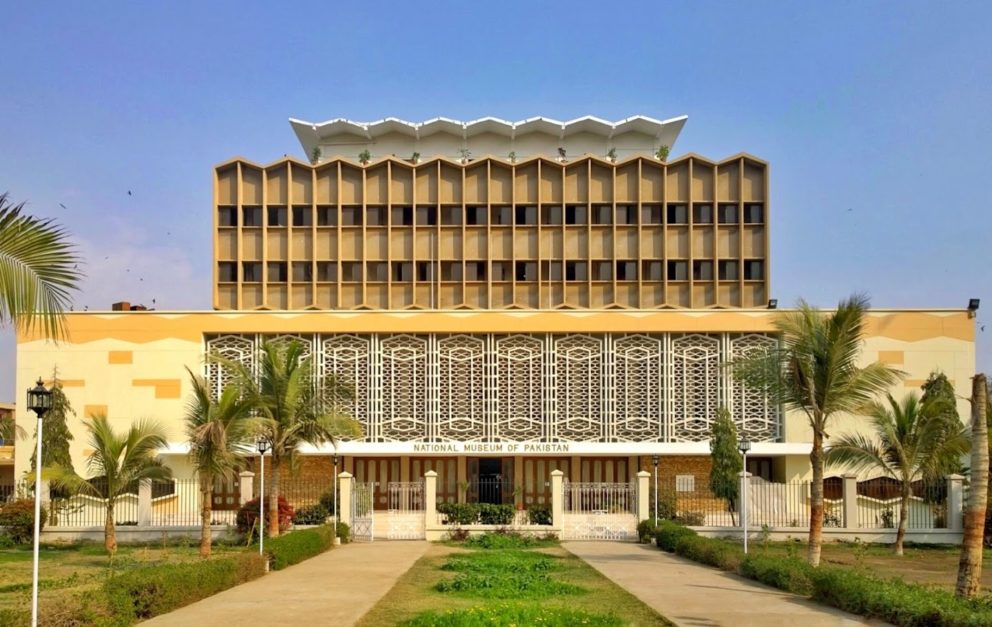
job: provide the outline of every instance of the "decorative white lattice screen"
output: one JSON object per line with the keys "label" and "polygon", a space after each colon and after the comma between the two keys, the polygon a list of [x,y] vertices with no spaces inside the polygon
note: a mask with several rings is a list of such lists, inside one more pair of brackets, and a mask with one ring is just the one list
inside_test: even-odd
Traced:
{"label": "decorative white lattice screen", "polygon": [[[706,440],[720,404],[729,407],[739,430],[755,441],[776,441],[780,436],[781,412],[731,378],[723,363],[776,345],[773,337],[757,334],[570,334],[566,335],[430,334],[328,334],[301,336],[223,335],[206,338],[206,350],[255,369],[257,347],[263,340],[300,341],[315,361],[315,377],[334,375],[353,386],[354,399],[340,399],[338,407],[361,421],[368,442],[427,441],[525,442],[530,441],[642,442],[651,441],[690,442]],[[208,362],[206,373],[216,390],[230,381],[230,374],[217,364]]]}

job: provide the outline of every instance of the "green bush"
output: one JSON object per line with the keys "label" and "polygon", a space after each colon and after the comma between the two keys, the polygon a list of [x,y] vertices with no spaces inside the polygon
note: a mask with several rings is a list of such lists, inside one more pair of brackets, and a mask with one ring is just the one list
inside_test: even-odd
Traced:
{"label": "green bush", "polygon": [[648,544],[658,531],[658,525],[659,521],[653,518],[649,518],[639,522],[637,526],[637,533],[639,542]]}
{"label": "green bush", "polygon": [[459,573],[452,579],[442,580],[435,585],[435,589],[441,592],[459,593],[466,596],[477,596],[502,599],[545,598],[553,596],[582,593],[583,588],[554,579],[550,573],[558,567],[556,559],[539,553],[517,550],[506,550],[497,552],[476,552],[452,555],[441,569]]}
{"label": "green bush", "polygon": [[655,539],[657,547],[668,552],[675,552],[678,540],[686,536],[695,536],[699,535],[695,531],[684,526],[668,520],[660,520],[657,526],[657,530],[655,534]]}
{"label": "green bush", "polygon": [[330,514],[322,504],[318,503],[313,505],[302,507],[295,512],[293,519],[293,523],[299,525],[321,525],[325,523]]}
{"label": "green bush", "polygon": [[823,566],[812,571],[813,599],[846,611],[872,618],[877,618],[905,627],[954,627],[992,625],[992,603],[986,599],[967,600],[956,597],[952,592],[919,585],[909,584],[897,579],[884,580],[849,569]]}
{"label": "green bush", "polygon": [[[15,544],[25,544],[33,541],[34,523],[34,500],[29,498],[20,498],[2,505],[0,509],[0,527],[6,528],[6,533]],[[40,528],[44,527],[47,516],[46,508],[42,505],[40,519]]]}
{"label": "green bush", "polygon": [[103,590],[114,616],[130,622],[147,619],[173,610],[263,575],[265,571],[263,558],[254,552],[248,551],[229,557],[175,564],[163,564],[135,569],[107,578]]}
{"label": "green bush", "polygon": [[675,553],[679,555],[695,561],[717,567],[724,570],[737,571],[743,556],[742,550],[738,547],[718,539],[704,537],[696,535],[684,535],[675,543]]}
{"label": "green bush", "polygon": [[[11,536],[5,531],[0,531],[0,549],[7,549],[12,548],[16,544]],[[0,624],[4,624],[2,621]]]}
{"label": "green bush", "polygon": [[586,625],[592,627],[618,627],[624,623],[614,615],[598,614],[552,606],[527,605],[511,603],[500,603],[481,606],[440,612],[432,611],[423,613],[401,624],[410,627],[474,627],[512,625],[544,625],[552,627],[571,627],[575,625]]}
{"label": "green bush", "polygon": [[703,526],[705,522],[705,514],[698,512],[681,512],[673,518],[674,521],[685,526]]}
{"label": "green bush", "polygon": [[483,503],[479,505],[479,515],[480,523],[486,525],[508,525],[513,523],[515,516],[515,510],[513,505],[505,504],[498,505],[494,504]]}
{"label": "green bush", "polygon": [[528,507],[527,512],[530,524],[539,525],[552,525],[552,515],[550,507],[546,505],[535,504]]}
{"label": "green bush", "polygon": [[336,515],[335,508],[335,494],[333,489],[321,494],[319,498],[319,504],[322,505],[329,515]]}
{"label": "green bush", "polygon": [[465,547],[484,549],[508,549],[529,548],[554,545],[558,543],[557,538],[551,537],[539,538],[527,535],[511,530],[500,530],[464,538]]}
{"label": "green bush", "polygon": [[[239,532],[243,534],[251,533],[254,538],[258,531],[256,524],[259,516],[259,499],[256,497],[241,506],[236,515],[236,525]],[[293,521],[294,511],[282,495],[278,499],[278,513],[280,534],[286,532]],[[264,519],[267,524],[270,516],[269,503],[270,497],[266,496],[264,506]]]}
{"label": "green bush", "polygon": [[442,503],[437,506],[437,511],[446,516],[446,524],[463,525],[467,525],[476,524],[479,517],[479,505],[467,503]]}
{"label": "green bush", "polygon": [[350,542],[350,527],[347,523],[341,522],[337,522],[336,529],[337,537],[341,539],[341,544],[346,544]]}
{"label": "green bush", "polygon": [[266,541],[265,549],[270,557],[273,570],[279,570],[317,555],[329,549],[333,544],[334,532],[331,526],[322,526],[311,529],[294,531]]}
{"label": "green bush", "polygon": [[750,553],[742,561],[740,565],[740,575],[780,589],[789,592],[805,596],[812,595],[813,585],[812,581],[813,569],[807,562],[796,558],[780,557],[762,554]]}

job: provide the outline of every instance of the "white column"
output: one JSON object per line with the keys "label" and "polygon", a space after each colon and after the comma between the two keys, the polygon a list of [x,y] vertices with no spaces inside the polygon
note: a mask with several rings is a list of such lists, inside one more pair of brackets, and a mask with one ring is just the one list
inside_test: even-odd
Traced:
{"label": "white column", "polygon": [[139,482],[138,493],[138,503],[137,520],[138,526],[150,526],[152,510],[152,490],[151,481],[146,479]]}
{"label": "white column", "polygon": [[858,512],[857,476],[852,474],[844,474],[842,478],[843,517],[842,526],[847,529],[853,529],[861,527]]}
{"label": "white column", "polygon": [[963,519],[962,515],[964,502],[963,495],[963,484],[964,476],[957,474],[947,476],[947,518],[946,522],[948,530],[959,532],[963,532]]}
{"label": "white column", "polygon": [[346,471],[338,474],[339,487],[338,498],[339,520],[350,526],[352,525],[351,514],[352,486],[352,474]]}
{"label": "white column", "polygon": [[649,481],[651,474],[643,470],[637,473],[637,515],[638,521],[647,520],[651,515],[649,511]]}
{"label": "white column", "polygon": [[438,523],[438,515],[436,509],[437,472],[433,470],[429,470],[424,474],[425,484],[424,488],[425,494],[425,515],[432,525]]}
{"label": "white column", "polygon": [[751,525],[749,519],[750,511],[749,492],[751,473],[742,470],[739,474],[739,501],[741,505],[740,510],[740,521],[744,544],[744,552],[746,555],[748,548],[748,531]]}
{"label": "white column", "polygon": [[254,488],[254,473],[250,471],[243,471],[239,473],[239,505],[243,505],[253,498]]}
{"label": "white column", "polygon": [[563,491],[564,473],[560,470],[553,470],[551,474],[552,502],[552,526],[560,531],[564,531],[564,496]]}

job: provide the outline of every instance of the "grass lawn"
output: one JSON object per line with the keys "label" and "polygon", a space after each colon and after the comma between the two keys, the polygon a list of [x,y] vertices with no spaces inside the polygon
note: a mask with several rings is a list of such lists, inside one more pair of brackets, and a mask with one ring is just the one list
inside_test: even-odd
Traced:
{"label": "grass lawn", "polygon": [[[956,580],[961,547],[938,545],[906,545],[904,557],[894,556],[891,545],[842,543],[824,543],[822,547],[821,562],[825,564],[861,568],[880,577],[898,577],[907,582],[929,584],[953,590]],[[764,551],[783,556],[790,552],[788,542],[771,542],[766,545],[755,543],[750,545],[751,550],[757,552]],[[992,550],[986,550],[984,554],[982,576],[982,588],[986,591],[992,589]],[[795,556],[805,559],[806,549],[805,543],[793,543]]]}
{"label": "grass lawn", "polygon": [[[42,545],[39,556],[39,605],[58,603],[100,586],[111,571],[111,563],[101,542],[75,545]],[[32,551],[30,546],[0,550],[0,609],[30,610],[32,570]],[[173,540],[166,544],[159,544],[140,546],[121,545],[112,563],[114,573],[141,566],[199,560],[198,541],[180,542]],[[218,557],[243,549],[242,547],[222,546],[214,544],[213,555]]]}
{"label": "grass lawn", "polygon": [[[509,549],[470,550],[450,545],[433,544],[427,552],[397,583],[392,589],[358,624],[366,627],[403,624],[426,612],[443,612],[449,610],[469,610],[468,615],[446,624],[458,625],[529,624],[538,621],[533,612],[561,612],[552,624],[581,624],[579,619],[565,613],[577,611],[600,615],[612,615],[612,620],[591,624],[646,625],[673,625],[633,596],[560,547],[553,546],[523,550]],[[413,624],[436,624],[434,616]]]}

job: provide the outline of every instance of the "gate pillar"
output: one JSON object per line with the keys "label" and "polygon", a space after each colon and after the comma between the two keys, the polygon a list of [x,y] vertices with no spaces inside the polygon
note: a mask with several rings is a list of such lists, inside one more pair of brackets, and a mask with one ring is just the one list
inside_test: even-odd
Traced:
{"label": "gate pillar", "polygon": [[339,497],[338,506],[338,513],[341,521],[350,526],[352,525],[351,515],[352,511],[352,474],[344,470],[338,476],[339,485],[338,490]]}
{"label": "gate pillar", "polygon": [[565,527],[564,522],[564,491],[563,487],[564,481],[564,473],[560,470],[551,471],[552,507],[552,526],[560,532],[563,532]]}
{"label": "gate pillar", "polygon": [[638,521],[646,520],[650,518],[649,507],[649,491],[648,482],[651,474],[643,470],[637,473],[637,515]]}

